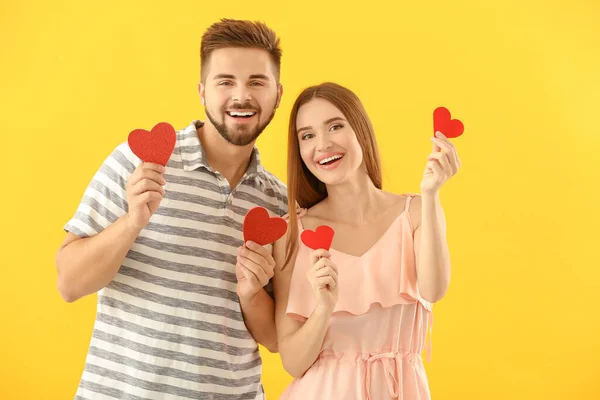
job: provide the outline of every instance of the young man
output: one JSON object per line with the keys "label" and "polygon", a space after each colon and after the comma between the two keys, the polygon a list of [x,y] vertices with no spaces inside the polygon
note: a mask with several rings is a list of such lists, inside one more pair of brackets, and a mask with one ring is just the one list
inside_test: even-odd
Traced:
{"label": "young man", "polygon": [[276,177],[264,169],[254,144],[257,138],[273,117],[282,95],[282,87],[279,81],[281,50],[275,33],[262,23],[223,19],[210,27],[203,36],[201,47],[201,81],[198,88],[208,121],[195,121],[177,134],[176,146],[166,167],[140,161],[125,142],[115,149],[92,179],[74,216],[66,225],[67,237],[57,253],[58,289],[65,300],[70,302],[98,291],[97,316],[77,399],[264,399],[263,389],[260,381],[262,365],[257,342],[276,353],[277,346],[271,285],[274,263],[270,247],[243,242],[242,223],[247,210],[256,206],[265,207],[273,216],[287,213],[286,188]]}

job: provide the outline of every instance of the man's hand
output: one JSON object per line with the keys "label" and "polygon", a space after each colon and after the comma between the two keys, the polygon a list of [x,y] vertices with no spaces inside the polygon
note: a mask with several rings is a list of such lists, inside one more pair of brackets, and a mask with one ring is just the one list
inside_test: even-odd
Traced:
{"label": "man's hand", "polygon": [[274,273],[275,262],[272,254],[263,247],[253,242],[248,242],[238,250],[236,269],[236,276],[238,281],[237,292],[239,297],[248,300],[254,297],[269,281],[273,277]]}
{"label": "man's hand", "polygon": [[137,231],[141,231],[148,223],[151,217],[158,208],[165,192],[162,186],[166,184],[163,174],[165,169],[162,165],[145,162],[139,165],[129,179],[126,185],[128,205],[129,205],[127,216],[130,227]]}

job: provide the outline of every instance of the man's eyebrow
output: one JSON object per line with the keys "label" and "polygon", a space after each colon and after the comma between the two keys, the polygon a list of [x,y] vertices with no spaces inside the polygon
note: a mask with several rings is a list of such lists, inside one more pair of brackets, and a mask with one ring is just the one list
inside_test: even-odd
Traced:
{"label": "man's eyebrow", "polygon": [[[235,79],[235,76],[231,74],[218,74],[212,79]],[[249,76],[249,79],[258,79],[267,80],[269,79],[267,75],[263,74],[253,74]]]}
{"label": "man's eyebrow", "polygon": [[260,79],[267,80],[269,79],[267,75],[261,74],[254,74],[250,75],[249,79]]}

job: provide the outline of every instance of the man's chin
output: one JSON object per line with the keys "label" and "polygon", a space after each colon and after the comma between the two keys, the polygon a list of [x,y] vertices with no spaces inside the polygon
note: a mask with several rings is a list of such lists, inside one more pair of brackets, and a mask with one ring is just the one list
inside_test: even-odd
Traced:
{"label": "man's chin", "polygon": [[256,126],[245,125],[241,126],[236,124],[234,125],[227,125],[227,131],[231,134],[229,135],[237,137],[240,136],[251,136],[256,130]]}
{"label": "man's chin", "polygon": [[245,146],[250,144],[257,139],[259,135],[252,132],[245,131],[241,132],[237,131],[233,131],[229,130],[226,140],[231,143],[238,146]]}

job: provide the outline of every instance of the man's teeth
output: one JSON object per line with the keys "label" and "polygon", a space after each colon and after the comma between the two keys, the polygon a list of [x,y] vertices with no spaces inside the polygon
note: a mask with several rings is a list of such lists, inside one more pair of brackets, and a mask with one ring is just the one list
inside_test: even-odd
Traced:
{"label": "man's teeth", "polygon": [[230,116],[237,117],[247,117],[252,116],[256,113],[254,112],[241,112],[231,111],[229,112],[228,112]]}
{"label": "man's teeth", "polygon": [[342,155],[336,155],[329,157],[319,161],[319,164],[323,165],[329,162],[342,158]]}

